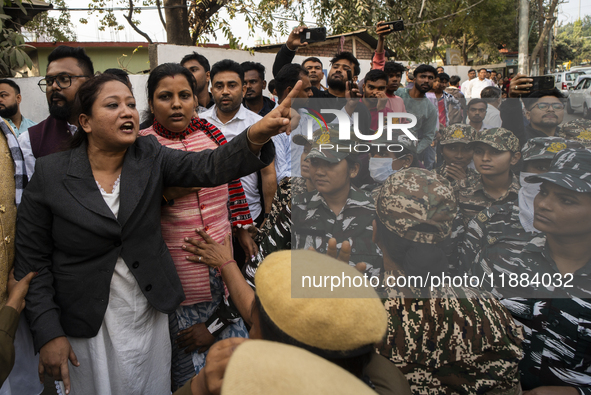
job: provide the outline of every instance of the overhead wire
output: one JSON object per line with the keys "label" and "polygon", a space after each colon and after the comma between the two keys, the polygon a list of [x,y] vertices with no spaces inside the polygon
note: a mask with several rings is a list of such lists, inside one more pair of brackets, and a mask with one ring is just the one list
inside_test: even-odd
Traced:
{"label": "overhead wire", "polygon": [[[58,8],[54,8],[47,11],[129,11],[130,7],[81,8],[75,8],[62,7]],[[485,1],[486,0],[479,0],[479,1],[469,6],[450,14],[440,17],[428,20],[411,23],[405,23],[405,27],[434,22],[443,19],[445,19],[468,10]],[[339,27],[343,28],[376,28],[376,26],[366,25],[347,25]],[[157,10],[158,6],[134,6],[133,9],[146,10]],[[186,5],[178,5],[166,6],[162,5],[159,9],[165,9],[186,8]],[[273,15],[274,18],[288,21],[301,22],[298,20],[293,18],[289,18],[277,15]],[[307,24],[314,25],[318,25],[316,22],[302,21]],[[4,7],[4,9],[20,9],[17,7]]]}

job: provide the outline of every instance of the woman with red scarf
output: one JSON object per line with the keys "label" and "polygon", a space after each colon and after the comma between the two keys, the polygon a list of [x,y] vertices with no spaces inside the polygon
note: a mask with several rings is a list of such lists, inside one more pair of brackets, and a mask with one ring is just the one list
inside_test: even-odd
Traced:
{"label": "woman with red scarf", "polygon": [[[215,341],[230,337],[247,337],[248,332],[236,309],[228,303],[227,292],[220,276],[206,265],[189,262],[185,257],[190,254],[182,248],[185,237],[195,237],[195,229],[203,229],[221,244],[234,227],[235,233],[248,256],[256,254],[256,245],[246,229],[253,224],[240,179],[227,184],[212,188],[168,188],[164,190],[161,217],[163,237],[172,256],[187,298],[176,311],[176,317],[170,316],[171,332],[173,340],[173,389],[181,385],[204,366],[207,350]],[[226,143],[226,139],[218,129],[206,121],[195,116],[196,96],[196,83],[190,71],[178,64],[167,63],[159,66],[152,71],[148,80],[148,97],[152,126],[140,131],[140,135],[154,135],[162,145],[179,150],[192,151],[212,150]],[[192,354],[192,367],[189,362],[186,354]]]}

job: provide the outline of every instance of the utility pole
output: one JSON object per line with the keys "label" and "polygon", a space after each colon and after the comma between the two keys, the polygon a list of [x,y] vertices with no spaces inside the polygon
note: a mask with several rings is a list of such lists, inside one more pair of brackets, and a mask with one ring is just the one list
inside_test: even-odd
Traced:
{"label": "utility pole", "polygon": [[552,58],[552,45],[553,31],[554,30],[550,29],[548,36],[547,56],[547,67],[548,73],[552,73],[552,62],[551,64]]}
{"label": "utility pole", "polygon": [[528,66],[529,61],[528,58],[529,51],[528,46],[529,12],[529,0],[520,0],[519,17],[519,50],[518,61],[519,65],[518,69],[519,73],[527,75],[529,71]]}

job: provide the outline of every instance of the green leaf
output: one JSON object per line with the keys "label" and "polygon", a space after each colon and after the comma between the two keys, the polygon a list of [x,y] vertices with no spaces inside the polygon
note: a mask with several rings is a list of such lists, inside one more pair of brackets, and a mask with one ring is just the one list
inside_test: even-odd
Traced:
{"label": "green leaf", "polygon": [[18,49],[15,50],[16,56],[16,62],[20,69],[25,63],[25,59],[22,52]]}

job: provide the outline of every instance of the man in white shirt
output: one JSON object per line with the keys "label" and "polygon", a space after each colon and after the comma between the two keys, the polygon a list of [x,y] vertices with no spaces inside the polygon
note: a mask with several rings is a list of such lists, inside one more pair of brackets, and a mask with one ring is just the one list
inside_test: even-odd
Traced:
{"label": "man in white shirt", "polygon": [[490,80],[486,78],[487,73],[487,69],[481,68],[478,72],[478,78],[471,80],[467,87],[466,93],[464,92],[466,99],[481,98],[481,93],[483,89],[490,86],[494,86],[494,83]]}
{"label": "man in white shirt", "polygon": [[[199,115],[217,127],[229,141],[263,117],[245,108],[242,103],[246,88],[244,84],[244,73],[240,65],[234,61],[227,59],[214,64],[210,72],[211,84],[211,91],[215,105]],[[257,226],[261,225],[265,215],[270,212],[273,198],[277,187],[275,166],[273,162],[261,171],[263,193],[265,206],[263,210],[258,186],[259,182],[257,172],[241,178],[241,180],[252,217]]]}
{"label": "man in white shirt", "polygon": [[468,72],[468,80],[464,81],[461,85],[460,89],[461,91],[464,95],[465,96],[468,89],[468,87],[471,81],[475,78],[476,78],[476,70],[472,69],[471,68]]}
{"label": "man in white shirt", "polygon": [[483,99],[477,98],[478,99],[473,99],[468,103],[467,108],[468,114],[468,118],[466,123],[473,127],[477,132],[486,129],[490,129],[491,127],[483,122],[487,112],[487,103]]}
{"label": "man in white shirt", "polygon": [[502,126],[502,122],[499,109],[498,109],[501,103],[501,97],[502,91],[497,87],[486,87],[481,93],[481,97],[487,104],[487,109],[486,116],[483,121],[484,124],[489,126],[489,128],[497,128]]}

